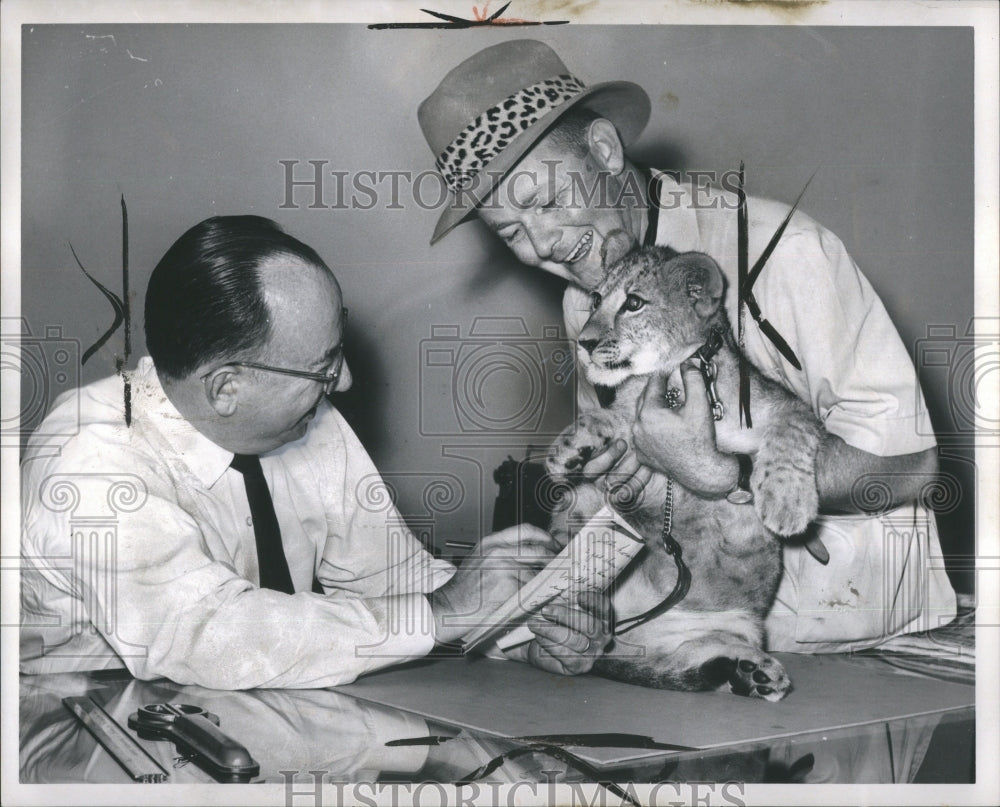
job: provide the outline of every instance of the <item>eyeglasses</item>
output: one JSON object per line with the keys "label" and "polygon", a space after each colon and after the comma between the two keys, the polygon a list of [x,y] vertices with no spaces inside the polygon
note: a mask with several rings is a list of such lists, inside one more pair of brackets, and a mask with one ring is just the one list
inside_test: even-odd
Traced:
{"label": "eyeglasses", "polygon": [[229,363],[233,365],[256,369],[320,382],[324,385],[323,394],[328,394],[336,388],[342,373],[344,357],[343,350],[339,348],[336,367],[332,373],[328,374],[284,368],[253,362],[235,361]]}
{"label": "eyeglasses", "polygon": [[[309,371],[297,370],[248,361],[233,361],[228,364],[296,377],[319,382],[323,384],[323,394],[328,394],[337,388],[342,372],[344,362],[343,341],[337,350],[336,366],[330,374]],[[341,310],[341,320],[345,330],[347,324],[348,308],[344,306]],[[206,373],[201,379],[207,378],[212,373]]]}

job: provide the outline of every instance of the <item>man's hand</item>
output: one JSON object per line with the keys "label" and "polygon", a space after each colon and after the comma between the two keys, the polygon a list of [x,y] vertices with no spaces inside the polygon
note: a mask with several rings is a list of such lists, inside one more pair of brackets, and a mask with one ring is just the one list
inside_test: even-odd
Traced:
{"label": "man's hand", "polygon": [[[431,595],[437,642],[442,643],[457,641],[508,599],[558,551],[559,547],[548,533],[529,525],[519,525],[482,538],[476,553],[467,557],[449,582]],[[589,671],[611,638],[609,597],[605,594],[585,591],[578,599],[577,604],[552,603],[527,622],[535,637],[530,643],[510,653],[511,657],[527,661],[543,669],[560,674],[579,674]]]}
{"label": "man's hand", "polygon": [[610,494],[609,503],[621,512],[627,512],[634,508],[646,485],[652,477],[653,470],[640,463],[634,452],[629,452],[627,442],[619,438],[613,441],[602,451],[594,455],[583,468],[581,473],[584,478],[593,481],[596,486],[604,492]]}
{"label": "man's hand", "polygon": [[[639,461],[671,477],[693,492],[707,498],[719,498],[735,487],[739,472],[738,462],[734,456],[718,451],[714,424],[699,369],[687,363],[670,377],[653,375],[639,399],[632,434]],[[668,394],[678,400],[679,406],[668,406]]]}
{"label": "man's hand", "polygon": [[546,532],[526,523],[484,537],[473,552],[465,558],[450,581],[431,595],[431,603],[435,621],[435,635],[438,642],[452,642],[458,640],[519,590],[524,583],[546,564],[560,549],[556,541]]}
{"label": "man's hand", "polygon": [[566,675],[576,675],[588,672],[612,638],[610,619],[610,601],[607,594],[591,591],[580,594],[576,606],[560,603],[553,603],[543,608],[539,616],[534,617],[526,623],[536,637],[527,645],[527,660],[534,665],[549,672]]}

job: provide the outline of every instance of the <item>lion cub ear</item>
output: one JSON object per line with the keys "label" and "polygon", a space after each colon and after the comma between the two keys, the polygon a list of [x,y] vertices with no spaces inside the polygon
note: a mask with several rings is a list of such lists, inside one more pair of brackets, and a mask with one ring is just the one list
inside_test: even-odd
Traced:
{"label": "lion cub ear", "polygon": [[634,244],[632,239],[624,230],[619,229],[611,231],[603,242],[601,248],[602,267],[606,271],[619,260],[632,250]]}
{"label": "lion cub ear", "polygon": [[687,292],[693,307],[700,318],[707,319],[717,312],[724,296],[726,283],[724,275],[715,260],[706,254],[693,252],[678,256],[675,260],[683,262],[687,281]]}

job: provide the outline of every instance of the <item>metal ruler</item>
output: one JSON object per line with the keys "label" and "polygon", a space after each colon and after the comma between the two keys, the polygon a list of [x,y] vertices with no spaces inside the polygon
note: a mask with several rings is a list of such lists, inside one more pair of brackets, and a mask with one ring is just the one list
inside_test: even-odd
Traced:
{"label": "metal ruler", "polygon": [[61,701],[95,737],[129,775],[134,781],[148,783],[160,783],[168,780],[168,775],[161,765],[153,759],[145,749],[95,701],[89,697],[67,697]]}

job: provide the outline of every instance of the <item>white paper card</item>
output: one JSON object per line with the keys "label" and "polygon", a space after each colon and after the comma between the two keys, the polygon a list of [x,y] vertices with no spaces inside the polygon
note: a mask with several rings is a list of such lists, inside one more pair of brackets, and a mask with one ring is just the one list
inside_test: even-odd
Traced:
{"label": "white paper card", "polygon": [[[463,638],[463,651],[468,652],[482,645],[537,611],[550,601],[567,593],[572,596],[587,590],[603,591],[620,574],[643,547],[645,541],[617,512],[606,506],[597,512],[552,561],[480,625]],[[498,646],[505,649],[530,640],[531,635],[525,626],[522,631],[514,630],[497,641]]]}

